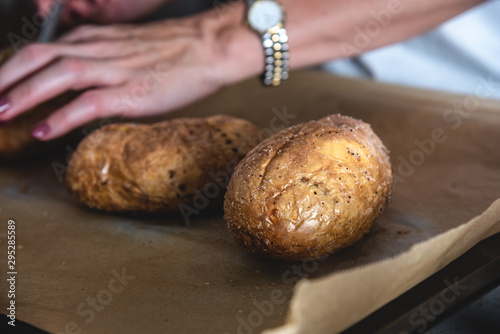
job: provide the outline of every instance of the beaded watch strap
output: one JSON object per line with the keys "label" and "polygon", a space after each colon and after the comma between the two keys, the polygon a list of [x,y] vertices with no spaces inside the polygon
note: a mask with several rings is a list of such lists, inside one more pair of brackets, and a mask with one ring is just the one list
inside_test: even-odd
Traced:
{"label": "beaded watch strap", "polygon": [[276,27],[271,29],[262,36],[263,45],[266,59],[265,60],[265,72],[262,79],[264,84],[268,86],[278,86],[289,77],[289,52],[288,37],[285,29]]}

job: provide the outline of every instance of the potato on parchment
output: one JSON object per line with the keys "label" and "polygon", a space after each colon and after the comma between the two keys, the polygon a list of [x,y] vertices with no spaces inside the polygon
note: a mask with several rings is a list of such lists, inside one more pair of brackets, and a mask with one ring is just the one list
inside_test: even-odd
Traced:
{"label": "potato on parchment", "polygon": [[[36,107],[18,116],[0,127],[0,158],[9,159],[26,157],[42,153],[60,145],[66,138],[48,142],[42,142],[32,137],[31,133],[37,124],[47,118],[50,114],[68,103],[75,97],[75,93],[69,92]],[[14,50],[10,48],[0,51],[0,66],[14,55]]]}
{"label": "potato on parchment", "polygon": [[392,188],[392,175],[390,159],[387,150],[368,124],[346,116],[332,115],[325,118],[288,128],[263,141],[248,153],[235,169],[226,193],[224,205],[225,217],[230,231],[238,242],[252,252],[269,257],[293,261],[320,258],[350,246],[361,238],[370,228],[389,202]]}
{"label": "potato on parchment", "polygon": [[[81,202],[92,208],[109,211],[134,212],[149,212],[176,211],[180,208],[198,210],[197,203],[193,203],[196,194],[204,191],[208,184],[213,198],[218,197],[213,187],[217,187],[222,195],[233,168],[257,142],[259,128],[247,121],[223,115],[217,115],[206,118],[180,118],[151,125],[131,124],[115,124],[104,127],[92,133],[81,142],[70,160],[66,177],[66,184],[71,193]],[[219,179],[227,174],[226,180]]]}

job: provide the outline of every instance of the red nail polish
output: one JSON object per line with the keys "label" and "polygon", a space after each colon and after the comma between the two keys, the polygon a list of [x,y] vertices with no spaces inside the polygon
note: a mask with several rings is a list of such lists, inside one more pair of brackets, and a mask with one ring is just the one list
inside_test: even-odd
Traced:
{"label": "red nail polish", "polygon": [[1,113],[5,111],[10,108],[11,105],[10,100],[9,98],[5,97],[0,97],[0,113]]}
{"label": "red nail polish", "polygon": [[32,136],[38,139],[43,139],[50,131],[50,129],[47,123],[45,122],[43,122],[38,125],[35,128],[32,132]]}

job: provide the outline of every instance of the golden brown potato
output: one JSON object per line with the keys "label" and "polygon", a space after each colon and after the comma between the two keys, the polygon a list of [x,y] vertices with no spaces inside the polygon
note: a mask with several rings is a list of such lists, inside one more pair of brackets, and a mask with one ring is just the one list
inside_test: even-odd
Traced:
{"label": "golden brown potato", "polygon": [[32,137],[31,133],[37,124],[47,118],[50,114],[70,101],[69,95],[64,95],[52,100],[33,109],[17,117],[0,127],[0,158],[9,159],[27,157],[40,154],[61,146],[69,137],[65,137],[55,140],[47,142],[42,142]]}
{"label": "golden brown potato", "polygon": [[224,204],[225,217],[230,231],[236,240],[252,252],[268,257],[296,261],[323,257],[350,246],[368,232],[375,220],[389,202],[392,184],[391,165],[387,150],[368,124],[346,116],[332,115],[317,121],[313,121],[285,129],[257,145],[236,167],[226,192]]}
{"label": "golden brown potato", "polygon": [[0,65],[4,63],[14,55],[15,51],[13,48],[6,48],[1,50],[0,51]]}
{"label": "golden brown potato", "polygon": [[[35,126],[46,118],[53,112],[69,102],[75,93],[68,93],[34,108],[24,113],[0,127],[0,158],[13,158],[24,157],[44,152],[61,144],[61,140],[48,142],[42,142],[32,137],[31,133]],[[10,58],[14,53],[13,49],[5,49],[0,52],[0,66]]]}
{"label": "golden brown potato", "polygon": [[221,115],[204,118],[191,118],[176,119],[151,125],[125,124],[115,124],[100,129],[92,133],[81,142],[69,162],[66,184],[71,193],[81,202],[92,208],[110,211],[137,212],[141,211],[156,212],[182,210],[181,204],[185,205],[184,210],[202,210],[203,203],[193,202],[195,195],[202,194],[208,199],[217,197],[216,192],[222,194],[234,167],[249,150],[256,145],[259,129],[247,121]]}

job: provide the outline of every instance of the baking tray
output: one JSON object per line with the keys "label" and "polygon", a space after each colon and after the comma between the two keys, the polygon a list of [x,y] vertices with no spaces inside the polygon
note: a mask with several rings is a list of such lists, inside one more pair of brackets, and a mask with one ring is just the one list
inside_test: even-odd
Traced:
{"label": "baking tray", "polygon": [[[337,112],[359,118],[369,123],[391,151],[396,176],[400,174],[400,158],[407,159],[418,147],[414,141],[427,139],[437,127],[444,130],[447,137],[422,163],[395,185],[393,202],[368,235],[353,247],[332,257],[315,268],[255,258],[237,245],[230,236],[223,220],[220,205],[204,210],[187,225],[181,216],[154,217],[113,215],[89,210],[77,204],[69,195],[54,168],[55,163],[64,165],[74,143],[35,160],[3,164],[0,168],[0,220],[5,234],[7,219],[16,220],[18,251],[17,318],[46,331],[57,333],[80,329],[82,333],[134,333],[138,332],[191,333],[234,333],[247,328],[256,333],[280,325],[284,322],[296,282],[301,278],[316,278],[385,259],[405,251],[415,244],[457,226],[482,213],[500,194],[500,167],[497,145],[500,141],[499,102],[480,99],[474,111],[456,128],[442,116],[467,97],[422,91],[364,81],[343,79],[319,72],[296,72],[286,86],[267,90],[254,79],[225,89],[217,94],[162,119],[183,116],[204,116],[220,113],[246,118],[268,132]],[[110,294],[110,281],[124,273],[128,276],[119,292]],[[269,313],[260,310],[277,290],[280,294]],[[94,299],[100,301],[94,312],[90,311]],[[7,296],[1,295],[0,304],[5,305]]]}
{"label": "baking tray", "polygon": [[[409,320],[412,313],[418,313],[421,308],[429,308],[430,303],[434,300],[440,300],[443,293],[447,293],[448,287],[442,282],[450,277],[455,277],[458,285],[470,287],[466,293],[449,303],[445,304],[445,309],[441,313],[433,315],[433,319],[426,324],[426,332],[456,312],[466,307],[471,303],[500,285],[500,239],[500,235],[495,235],[481,242],[466,253],[438,272],[353,326],[343,332],[343,334],[386,333],[422,333],[422,322],[412,324]],[[7,328],[13,333],[43,334],[49,333],[21,321],[18,321],[15,328]],[[4,318],[4,324],[10,319]]]}

